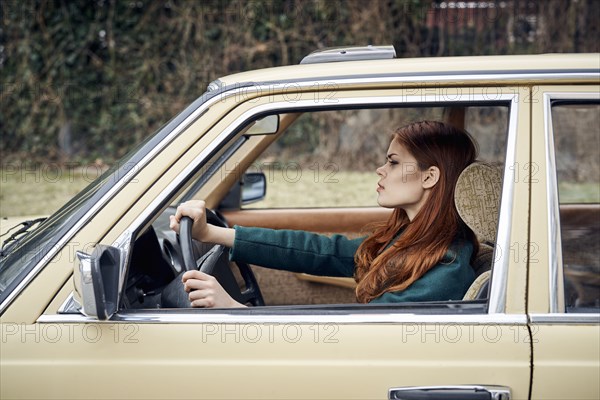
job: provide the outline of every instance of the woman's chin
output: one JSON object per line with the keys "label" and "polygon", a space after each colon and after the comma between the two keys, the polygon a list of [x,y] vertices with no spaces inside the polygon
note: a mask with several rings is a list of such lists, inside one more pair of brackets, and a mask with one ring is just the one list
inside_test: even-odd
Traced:
{"label": "woman's chin", "polygon": [[394,205],[391,205],[382,200],[378,198],[377,201],[377,202],[380,207],[387,208],[394,208]]}

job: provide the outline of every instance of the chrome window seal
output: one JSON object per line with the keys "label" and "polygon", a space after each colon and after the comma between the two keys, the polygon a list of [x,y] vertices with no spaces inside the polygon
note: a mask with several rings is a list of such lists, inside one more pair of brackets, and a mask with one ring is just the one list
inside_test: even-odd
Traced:
{"label": "chrome window seal", "polygon": [[543,96],[544,128],[546,141],[545,158],[547,166],[546,171],[546,181],[548,216],[548,246],[549,274],[549,313],[565,313],[562,249],[559,200],[558,195],[558,179],[556,171],[554,136],[552,121],[552,100],[600,100],[600,94],[589,92],[545,92]]}
{"label": "chrome window seal", "polygon": [[340,315],[335,315],[324,313],[319,314],[317,310],[312,314],[287,314],[283,312],[279,314],[248,314],[223,312],[218,314],[213,312],[205,313],[200,309],[191,312],[187,310],[181,313],[168,311],[147,312],[139,313],[133,310],[117,312],[111,320],[101,321],[79,314],[43,314],[37,319],[36,323],[139,323],[192,324],[215,323],[240,324],[291,323],[306,324],[310,323],[333,324],[356,324],[363,323],[392,324],[429,324],[460,325],[527,325],[527,316],[518,314],[427,314],[397,313],[363,313],[357,312]]}
{"label": "chrome window seal", "polygon": [[125,230],[113,244],[113,246],[120,250],[121,255],[119,265],[119,282],[117,298],[117,308],[121,302],[125,285],[127,265],[128,266],[130,249],[133,244],[133,233],[130,229]]}
{"label": "chrome window seal", "polygon": [[517,131],[518,121],[518,106],[519,96],[515,95],[512,99],[512,104],[510,108],[506,154],[504,168],[503,181],[496,242],[496,247],[501,248],[500,255],[495,249],[491,279],[490,296],[488,309],[491,314],[505,312],[506,304],[506,287],[508,279],[508,270],[510,258],[508,250],[510,247],[510,231],[513,211],[515,178],[514,178],[515,168],[509,168],[516,164]]}
{"label": "chrome window seal", "polygon": [[[548,215],[548,249],[549,271],[549,309],[550,313],[564,312],[564,300],[560,302],[559,298],[564,296],[563,286],[558,283],[563,271],[562,264],[562,255],[558,191],[555,155],[554,134],[552,122],[551,107],[551,96],[546,92],[543,96],[544,122],[544,129],[546,141],[545,157],[547,166],[546,171],[546,183]],[[558,296],[560,291],[563,296]]]}
{"label": "chrome window seal", "polygon": [[[208,109],[214,104],[234,96],[238,96],[239,102],[243,102],[252,94],[268,93],[274,95],[277,89],[273,87],[273,83],[250,86],[241,83],[225,87],[222,92],[215,95],[204,102],[186,118],[153,149],[140,160],[138,164],[116,182],[111,189],[88,210],[73,226],[36,264],[20,283],[6,298],[0,305],[0,315],[40,271],[76,233],[85,224],[118,192],[161,151]],[[358,84],[371,85],[397,83],[419,83],[418,89],[427,89],[424,84],[433,82],[437,85],[449,82],[466,84],[473,80],[490,79],[496,81],[508,81],[517,79],[530,80],[536,77],[574,79],[588,79],[598,77],[597,73],[539,74],[528,74],[524,73],[514,74],[498,74],[485,75],[446,75],[400,76],[364,78],[344,78],[337,80],[314,80],[294,82],[294,88],[308,90],[316,88],[342,89],[344,85],[354,85]],[[492,100],[484,96],[475,96],[486,102],[504,100],[502,95]],[[415,96],[418,102],[426,102],[422,99],[428,95]],[[518,98],[518,94],[507,95],[513,99]],[[495,310],[500,310],[499,302]],[[443,102],[439,98],[434,102]],[[492,283],[492,292],[495,285]],[[406,102],[406,95],[403,102]],[[504,87],[494,87],[500,89]]]}
{"label": "chrome window seal", "polygon": [[563,314],[556,313],[553,314],[531,314],[530,319],[531,323],[544,324],[600,324],[600,313],[561,313]]}

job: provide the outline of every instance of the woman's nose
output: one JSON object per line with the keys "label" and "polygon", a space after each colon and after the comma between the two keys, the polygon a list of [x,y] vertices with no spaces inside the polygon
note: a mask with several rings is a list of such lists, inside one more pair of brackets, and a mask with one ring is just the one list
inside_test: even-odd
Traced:
{"label": "woman's nose", "polygon": [[383,177],[384,173],[384,166],[381,166],[376,169],[376,174],[382,177]]}

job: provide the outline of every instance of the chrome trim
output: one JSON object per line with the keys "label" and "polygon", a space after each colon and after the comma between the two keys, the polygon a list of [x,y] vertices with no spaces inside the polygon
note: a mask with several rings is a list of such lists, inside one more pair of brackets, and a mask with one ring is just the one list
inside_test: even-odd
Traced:
{"label": "chrome trim", "polygon": [[41,314],[36,321],[36,323],[100,323],[110,323],[114,325],[115,321],[107,320],[101,321],[96,318],[86,316],[82,314]]}
{"label": "chrome trim", "polygon": [[564,312],[564,300],[562,302],[562,307],[559,307],[559,290],[564,298],[564,291],[562,285],[559,286],[559,278],[563,271],[562,264],[562,254],[558,192],[555,155],[554,134],[552,122],[551,107],[551,96],[546,93],[543,96],[544,129],[546,142],[545,155],[545,160],[547,165],[546,172],[546,189],[548,213],[548,243],[549,279],[549,311],[552,313]]}
{"label": "chrome trim", "polygon": [[[501,199],[495,252],[491,278],[490,296],[488,308],[490,314],[505,312],[506,306],[506,287],[508,279],[508,272],[510,257],[509,253],[510,243],[510,231],[512,223],[514,187],[515,183],[514,174],[515,168],[510,167],[516,165],[518,110],[519,95],[515,95],[512,100],[512,104],[510,108],[506,155],[504,169]],[[496,250],[500,248],[500,255]]]}
{"label": "chrome trim", "polygon": [[546,181],[548,216],[548,246],[549,274],[549,313],[565,313],[564,297],[563,268],[561,237],[558,180],[556,172],[556,166],[554,136],[552,121],[551,104],[552,100],[600,100],[600,93],[586,92],[545,92],[543,96],[544,128],[546,143],[545,151],[546,169]]}
{"label": "chrome trim", "polygon": [[[511,400],[511,391],[509,387],[494,385],[449,385],[447,386],[414,386],[391,388],[388,392],[388,399],[393,400],[398,399],[395,392],[400,392],[421,391],[425,392],[432,391],[430,392],[453,391],[484,391],[490,394],[490,400]],[[438,393],[438,396],[443,396],[443,393]],[[427,397],[418,397],[424,399]]]}
{"label": "chrome trim", "polygon": [[[240,87],[241,83],[229,86],[224,92],[209,99],[201,105],[168,135],[133,168],[121,177],[105,195],[61,238],[54,245],[48,252],[31,270],[0,305],[0,315],[40,271],[75,234],[85,224],[131,179],[141,170],[176,137],[209,108],[214,104],[238,95],[241,103],[252,94],[263,94],[267,93],[272,96],[278,93],[289,93],[289,88],[275,82]],[[418,85],[417,89],[427,89],[424,84],[434,82],[438,88],[443,83],[467,84],[473,81],[493,80],[492,85],[507,81],[521,80],[525,83],[532,84],[535,79],[557,81],[578,79],[587,80],[597,78],[598,72],[537,73],[506,73],[462,74],[454,71],[453,74],[434,73],[430,75],[351,78],[331,78],[321,77],[317,79],[297,82],[289,81],[294,84],[294,88],[310,91],[316,87],[326,87],[334,89],[341,89],[345,85],[352,85],[361,84],[367,86],[372,85],[396,83],[413,83]],[[503,86],[493,86],[499,89]]]}
{"label": "chrome trim", "polygon": [[129,254],[130,250],[133,240],[133,234],[131,230],[127,229],[113,242],[112,246],[116,248],[120,251],[121,255],[119,269],[119,284],[117,296],[117,305],[121,304],[122,299],[124,294],[123,291],[125,285],[126,275],[126,269],[129,262]]}
{"label": "chrome trim", "polygon": [[96,293],[93,282],[92,273],[92,266],[94,262],[92,256],[81,251],[77,251],[76,256],[79,261],[78,273],[79,277],[79,284],[81,288],[81,303],[82,307],[80,310],[84,315],[98,317],[98,312],[96,306],[96,298],[100,297],[100,294]]}
{"label": "chrome trim", "polygon": [[560,314],[557,313],[553,314],[530,314],[530,322],[538,324],[600,324],[600,313],[564,313]]}
{"label": "chrome trim", "polygon": [[59,307],[57,311],[60,314],[68,313],[72,311],[77,311],[81,309],[81,305],[75,300],[73,292],[71,292],[71,293],[63,303]]}
{"label": "chrome trim", "polygon": [[[537,83],[534,81],[539,80],[544,83],[559,83],[563,80],[591,80],[599,78],[600,72],[569,72],[565,73],[555,72],[534,72],[530,73],[522,72],[512,73],[490,72],[478,74],[471,71],[454,71],[450,73],[439,72],[425,73],[421,75],[417,73],[411,73],[410,75],[392,74],[385,76],[371,77],[365,76],[342,78],[338,76],[324,77],[319,77],[313,80],[306,78],[298,80],[286,80],[257,82],[254,86],[243,87],[240,91],[237,87],[231,90],[237,93],[226,92],[221,95],[231,95],[246,94],[255,92],[273,95],[278,94],[278,88],[283,92],[291,93],[290,86],[300,89],[309,89],[326,85],[330,88],[343,88],[342,85],[353,86],[360,84],[371,85],[400,83],[403,84],[419,84],[413,89],[425,89],[425,83],[446,84],[446,83],[467,85],[474,81],[492,86],[508,81],[509,85],[513,82],[517,82],[514,86],[524,83],[531,85]],[[243,84],[245,82],[236,82],[232,83],[222,82],[227,87]],[[389,89],[398,89],[391,86]],[[334,86],[339,84],[340,87]]]}
{"label": "chrome trim", "polygon": [[139,313],[134,310],[126,312],[117,312],[111,320],[102,321],[79,314],[43,314],[37,319],[36,323],[84,323],[88,322],[99,323],[146,323],[191,324],[214,323],[240,324],[249,323],[319,323],[326,324],[330,323],[341,324],[375,323],[388,324],[437,324],[460,325],[514,325],[525,326],[527,322],[527,316],[516,314],[456,314],[428,315],[393,313],[385,313],[377,314],[356,312],[352,314],[336,315],[323,313],[319,314],[319,310],[314,310],[314,314],[285,314],[283,310],[281,314],[253,314],[231,313],[224,311],[221,315],[213,312],[205,312],[201,309],[192,310],[187,309],[183,312],[160,311]]}

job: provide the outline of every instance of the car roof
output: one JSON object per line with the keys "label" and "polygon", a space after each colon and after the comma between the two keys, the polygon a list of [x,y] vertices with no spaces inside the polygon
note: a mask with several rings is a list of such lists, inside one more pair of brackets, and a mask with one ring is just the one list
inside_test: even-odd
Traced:
{"label": "car roof", "polygon": [[[218,80],[222,86],[245,83],[289,82],[311,80],[345,80],[351,78],[381,76],[464,76],[480,76],[482,80],[492,80],[499,75],[506,76],[543,75],[544,82],[560,74],[575,74],[582,75],[574,80],[597,81],[600,68],[600,53],[577,54],[554,54],[520,55],[449,57],[401,58],[378,60],[348,61],[295,65],[261,69],[224,76]],[[589,75],[584,78],[582,74]]]}

